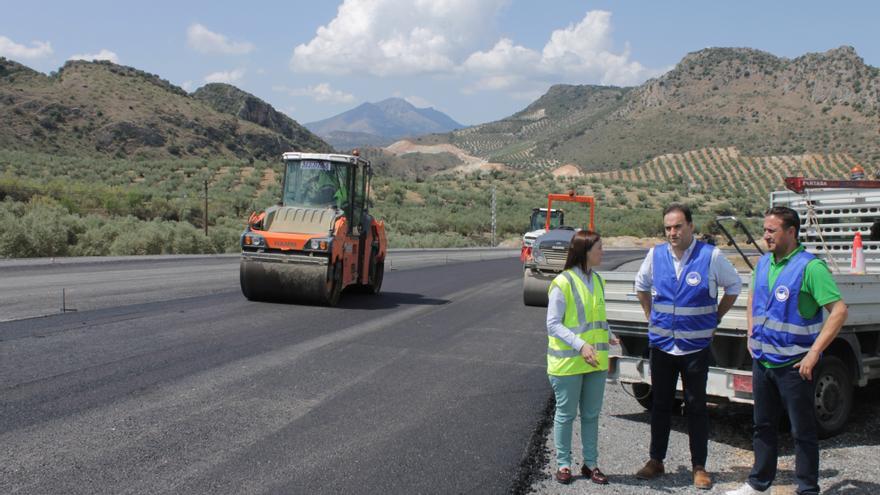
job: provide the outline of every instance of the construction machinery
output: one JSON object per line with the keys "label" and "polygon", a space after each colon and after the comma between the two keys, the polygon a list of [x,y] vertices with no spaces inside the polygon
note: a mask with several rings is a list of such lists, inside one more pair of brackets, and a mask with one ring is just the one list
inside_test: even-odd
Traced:
{"label": "construction machinery", "polygon": [[[537,237],[529,248],[524,245],[522,256],[524,262],[523,289],[523,301],[525,305],[534,306],[548,306],[548,291],[551,281],[563,270],[570,242],[575,232],[582,228],[561,224],[552,229],[552,215],[545,215],[544,233]],[[588,222],[584,227],[595,231],[595,201],[593,197],[577,195],[572,191],[567,194],[548,194],[548,203],[546,211],[553,212],[553,202],[569,202],[585,204],[589,209]]]}
{"label": "construction machinery", "polygon": [[531,213],[528,231],[523,236],[521,250],[521,261],[525,262],[528,257],[528,253],[537,237],[543,234],[547,231],[546,227],[547,221],[549,216],[549,227],[552,229],[560,226],[564,224],[564,210],[560,209],[549,210],[549,215],[547,208],[533,208]]}
{"label": "construction machinery", "polygon": [[[877,295],[880,290],[880,181],[794,178],[785,178],[787,190],[770,193],[770,206],[787,206],[797,211],[801,221],[799,241],[808,251],[825,260],[848,307],[849,315],[839,334],[824,352],[815,372],[814,380],[816,384],[815,405],[820,437],[828,437],[843,430],[853,407],[863,394],[857,390],[880,378],[880,302]],[[609,377],[631,385],[634,397],[645,407],[651,408],[651,396],[648,323],[633,286],[636,272],[613,271],[604,273],[607,318],[612,331],[620,338],[622,355],[611,357]],[[713,364],[708,371],[707,400],[717,403],[734,402],[751,404],[753,400],[751,358],[747,346],[747,301],[752,275],[748,272],[740,272],[743,290],[716,330],[711,345]],[[739,249],[735,239],[726,229],[721,229],[751,269],[755,256],[762,251],[742,223],[732,217],[718,217],[717,222],[732,220],[745,231],[748,241],[755,244],[755,253]],[[864,265],[859,272],[850,266],[854,254],[863,255]],[[856,234],[867,239],[862,246],[855,242]]]}
{"label": "construction machinery", "polygon": [[241,237],[240,281],[242,293],[250,300],[281,300],[336,305],[343,289],[353,286],[374,294],[379,292],[382,285],[387,244],[384,222],[375,219],[368,213],[368,197],[372,172],[370,162],[357,155],[327,154],[289,152],[283,154],[284,171],[281,202],[261,212],[252,214]]}

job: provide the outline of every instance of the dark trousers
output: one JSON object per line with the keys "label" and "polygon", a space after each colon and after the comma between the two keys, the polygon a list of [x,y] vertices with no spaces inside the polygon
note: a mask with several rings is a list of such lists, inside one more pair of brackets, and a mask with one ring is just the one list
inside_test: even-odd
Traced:
{"label": "dark trousers", "polygon": [[792,366],[777,368],[767,368],[754,361],[752,373],[752,383],[754,403],[754,427],[753,444],[755,461],[747,482],[756,490],[765,491],[770,487],[776,475],[778,452],[778,427],[783,410],[787,412],[791,423],[791,431],[795,446],[795,475],[797,482],[797,493],[802,495],[819,494],[818,478],[819,460],[817,425],[814,400],[815,382],[802,379],[797,369]]}
{"label": "dark trousers", "polygon": [[652,385],[651,434],[650,457],[660,461],[664,460],[667,452],[676,387],[680,375],[683,382],[692,466],[706,466],[709,423],[706,405],[706,389],[709,363],[711,359],[711,350],[707,348],[695,353],[677,356],[652,348],[650,354],[650,365]]}

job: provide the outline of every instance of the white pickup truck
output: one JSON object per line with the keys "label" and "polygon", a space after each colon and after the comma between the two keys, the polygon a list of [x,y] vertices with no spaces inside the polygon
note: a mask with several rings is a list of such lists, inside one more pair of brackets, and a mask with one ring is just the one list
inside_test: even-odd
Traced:
{"label": "white pickup truck", "polygon": [[[880,225],[880,181],[827,181],[796,178],[802,181],[789,186],[802,192],[782,191],[771,193],[771,206],[788,206],[799,212],[802,224],[800,239],[807,249],[827,261],[849,310],[849,316],[839,335],[824,353],[814,378],[817,386],[816,407],[821,437],[833,436],[844,428],[857,395],[854,390],[880,377],[880,240],[871,240],[870,232],[877,236]],[[621,356],[612,356],[609,377],[631,384],[634,396],[644,407],[650,407],[650,372],[648,356],[647,323],[634,291],[635,272],[605,272],[607,315],[611,328],[621,340]],[[710,402],[752,403],[751,359],[746,346],[746,303],[751,274],[742,272],[743,291],[717,330],[711,346],[715,364],[709,370],[707,390]],[[849,274],[854,233],[858,230],[862,234],[867,275]],[[756,257],[746,261],[752,266]]]}

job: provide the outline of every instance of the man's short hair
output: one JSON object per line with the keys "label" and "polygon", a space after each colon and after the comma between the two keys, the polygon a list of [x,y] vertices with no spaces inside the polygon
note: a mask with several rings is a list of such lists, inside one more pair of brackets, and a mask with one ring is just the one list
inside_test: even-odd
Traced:
{"label": "man's short hair", "polygon": [[684,204],[678,203],[670,203],[663,211],[663,218],[669,213],[675,211],[681,212],[684,216],[687,223],[692,223],[692,213],[690,207]]}
{"label": "man's short hair", "polygon": [[783,228],[787,228],[794,227],[798,233],[799,232],[800,226],[800,219],[798,213],[794,210],[788,207],[782,206],[776,206],[767,210],[764,216],[774,216],[778,218],[782,221]]}

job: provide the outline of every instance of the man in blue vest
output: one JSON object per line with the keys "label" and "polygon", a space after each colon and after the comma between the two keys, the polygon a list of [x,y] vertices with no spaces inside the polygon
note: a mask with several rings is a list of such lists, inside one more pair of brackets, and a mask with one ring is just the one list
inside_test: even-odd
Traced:
{"label": "man in blue vest", "polygon": [[[728,495],[751,495],[767,491],[775,478],[778,453],[777,429],[782,411],[787,411],[795,444],[795,475],[798,495],[818,495],[819,456],[813,373],[822,353],[837,336],[849,312],[825,263],[806,251],[798,241],[800,222],[797,212],[787,207],[774,207],[769,210],[764,219],[763,236],[769,251],[760,260],[754,273],[748,303],[748,347],[753,358],[752,383],[754,406],[754,464],[746,483],[738,489],[727,492]],[[823,322],[822,306],[830,313]]]}
{"label": "man in blue vest", "polygon": [[[706,469],[709,421],[706,406],[706,389],[709,365],[712,359],[710,345],[716,326],[733,304],[741,289],[741,280],[735,269],[718,248],[694,239],[694,227],[690,207],[672,203],[663,212],[664,230],[668,243],[660,244],[649,251],[636,277],[635,288],[649,325],[650,365],[652,392],[650,460],[635,475],[640,479],[654,479],[665,473],[664,462],[667,451],[677,381],[680,375],[684,388],[694,486],[701,489],[712,488],[712,480]],[[718,288],[724,288],[724,296],[717,302]]]}

